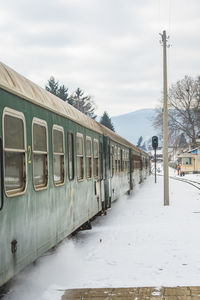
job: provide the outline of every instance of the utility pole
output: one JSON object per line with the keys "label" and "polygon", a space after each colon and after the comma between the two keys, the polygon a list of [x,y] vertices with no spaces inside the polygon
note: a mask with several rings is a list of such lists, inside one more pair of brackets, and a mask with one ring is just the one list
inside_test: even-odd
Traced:
{"label": "utility pole", "polygon": [[161,34],[163,47],[163,93],[164,97],[163,108],[163,157],[164,177],[164,204],[165,206],[169,205],[169,186],[168,167],[168,117],[167,88],[167,59],[166,52],[167,42],[166,31],[163,31],[163,34]]}

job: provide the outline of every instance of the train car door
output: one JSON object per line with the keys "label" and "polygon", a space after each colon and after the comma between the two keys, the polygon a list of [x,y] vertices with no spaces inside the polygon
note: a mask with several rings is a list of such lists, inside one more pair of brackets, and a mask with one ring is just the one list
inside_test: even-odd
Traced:
{"label": "train car door", "polygon": [[109,191],[108,208],[112,207],[111,206],[112,198],[112,178],[114,174],[114,146],[110,143],[110,139],[109,141],[108,154],[109,159],[108,166],[108,171],[109,169],[108,176]]}
{"label": "train car door", "polygon": [[97,200],[98,206],[98,210],[99,212],[102,208],[102,188],[101,183],[103,174],[102,165],[103,164],[102,159],[102,140],[100,139],[101,140],[94,139],[94,170],[95,184],[94,189],[95,187],[95,195]]}
{"label": "train car door", "polygon": [[103,154],[104,153],[103,146],[103,140],[101,137],[100,146],[100,199],[101,203],[105,203],[105,194],[104,187],[105,171],[105,160],[104,160],[105,158]]}
{"label": "train car door", "polygon": [[104,185],[105,209],[110,208],[111,206],[112,188],[112,175],[113,165],[112,160],[113,162],[112,153],[112,146],[108,137],[104,137],[104,179],[103,181]]}

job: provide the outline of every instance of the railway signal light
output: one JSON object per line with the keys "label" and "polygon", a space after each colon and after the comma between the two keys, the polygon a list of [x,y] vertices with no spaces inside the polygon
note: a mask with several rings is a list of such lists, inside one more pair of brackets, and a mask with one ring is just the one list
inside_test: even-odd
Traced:
{"label": "railway signal light", "polygon": [[158,137],[157,136],[153,136],[152,139],[152,146],[155,151],[158,147]]}
{"label": "railway signal light", "polygon": [[152,139],[152,146],[155,151],[154,159],[155,161],[155,184],[156,182],[156,150],[158,147],[158,137],[157,136],[153,136]]}

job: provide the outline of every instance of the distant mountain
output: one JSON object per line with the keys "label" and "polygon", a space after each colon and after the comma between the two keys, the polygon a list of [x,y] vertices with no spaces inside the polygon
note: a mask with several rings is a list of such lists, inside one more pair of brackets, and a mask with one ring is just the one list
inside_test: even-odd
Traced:
{"label": "distant mountain", "polygon": [[144,141],[148,141],[153,135],[157,135],[155,130],[152,126],[152,118],[153,120],[155,114],[155,110],[153,109],[141,109],[130,113],[112,117],[111,119],[115,129],[116,134],[117,133],[135,145],[136,145],[140,136],[142,136],[143,140],[142,145]]}

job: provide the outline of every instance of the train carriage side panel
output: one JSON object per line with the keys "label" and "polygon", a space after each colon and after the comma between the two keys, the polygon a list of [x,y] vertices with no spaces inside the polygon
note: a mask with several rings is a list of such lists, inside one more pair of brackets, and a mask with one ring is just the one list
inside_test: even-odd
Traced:
{"label": "train carriage side panel", "polygon": [[[19,264],[26,265],[28,262],[30,257],[37,257],[36,236],[36,231],[34,222],[32,221],[36,214],[36,203],[31,198],[31,194],[26,192],[30,190],[31,183],[29,179],[31,175],[27,161],[27,158],[22,158],[24,152],[20,152],[18,155],[16,151],[21,151],[22,147],[17,145],[17,141],[11,137],[16,135],[14,124],[16,128],[21,127],[20,132],[21,140],[26,140],[28,145],[32,144],[28,129],[25,133],[25,129],[30,125],[28,121],[25,117],[25,112],[30,110],[26,103],[20,101],[17,96],[12,95],[1,89],[0,92],[1,103],[0,101],[1,117],[1,134],[4,140],[4,149],[9,149],[4,151],[4,158],[7,157],[6,162],[6,167],[4,164],[4,180],[6,191],[4,194],[4,206],[0,214],[0,241],[1,239],[0,255],[2,258],[0,261],[0,285],[6,281],[21,269]],[[11,140],[10,145],[8,145],[7,138],[4,133],[5,129],[8,136],[10,135]],[[25,167],[22,176],[22,159],[24,159],[24,165]],[[25,157],[27,152],[27,147],[24,142],[23,147],[25,151]],[[11,193],[13,185],[16,191]],[[12,170],[12,164],[16,167]],[[9,164],[9,155],[11,159]],[[19,167],[17,162],[19,159]],[[9,122],[11,126],[9,129]],[[23,180],[26,186],[25,188]]]}
{"label": "train carriage side panel", "polygon": [[[25,162],[25,168],[26,176],[23,177],[27,184],[25,192],[15,195],[8,192],[4,197],[4,206],[0,213],[0,238],[1,242],[0,255],[0,285],[1,285],[35,259],[53,246],[59,241],[74,230],[87,221],[101,210],[101,204],[97,190],[95,193],[95,183],[99,178],[100,174],[90,180],[85,178],[86,168],[84,172],[84,179],[81,183],[77,179],[76,166],[76,158],[74,163],[75,176],[74,181],[69,182],[68,177],[68,171],[65,175],[65,183],[57,186],[55,186],[53,178],[53,161],[52,130],[54,125],[64,129],[64,136],[66,142],[66,132],[70,131],[74,132],[74,138],[77,132],[83,133],[84,144],[86,136],[91,136],[93,143],[96,139],[99,148],[100,142],[100,135],[75,123],[36,105],[22,99],[5,91],[0,90],[1,103],[0,104],[1,116],[3,115],[4,107],[8,107],[5,115],[9,112],[9,117],[14,119],[15,115],[19,115],[19,120],[24,116],[23,124],[25,131],[24,140],[26,140],[25,151],[26,158]],[[34,129],[41,127],[41,132],[45,132],[47,148],[44,152],[34,147],[35,142],[32,138]],[[38,183],[36,188],[33,184],[33,173],[38,174],[41,170],[40,163],[47,149],[47,159],[43,166],[46,170],[44,173],[46,183],[40,182],[43,178],[38,178]],[[37,155],[37,167],[33,168],[33,161]],[[99,167],[100,160],[97,152],[96,160]],[[67,167],[67,152],[65,154],[65,163]],[[1,133],[4,137],[2,125],[1,121]],[[76,153],[76,145],[74,140],[74,148]],[[84,155],[83,161],[84,165],[86,164]],[[10,174],[7,166],[6,173]],[[66,143],[64,148],[68,149]],[[9,182],[9,177],[5,180]],[[94,160],[91,165],[94,166]]]}

